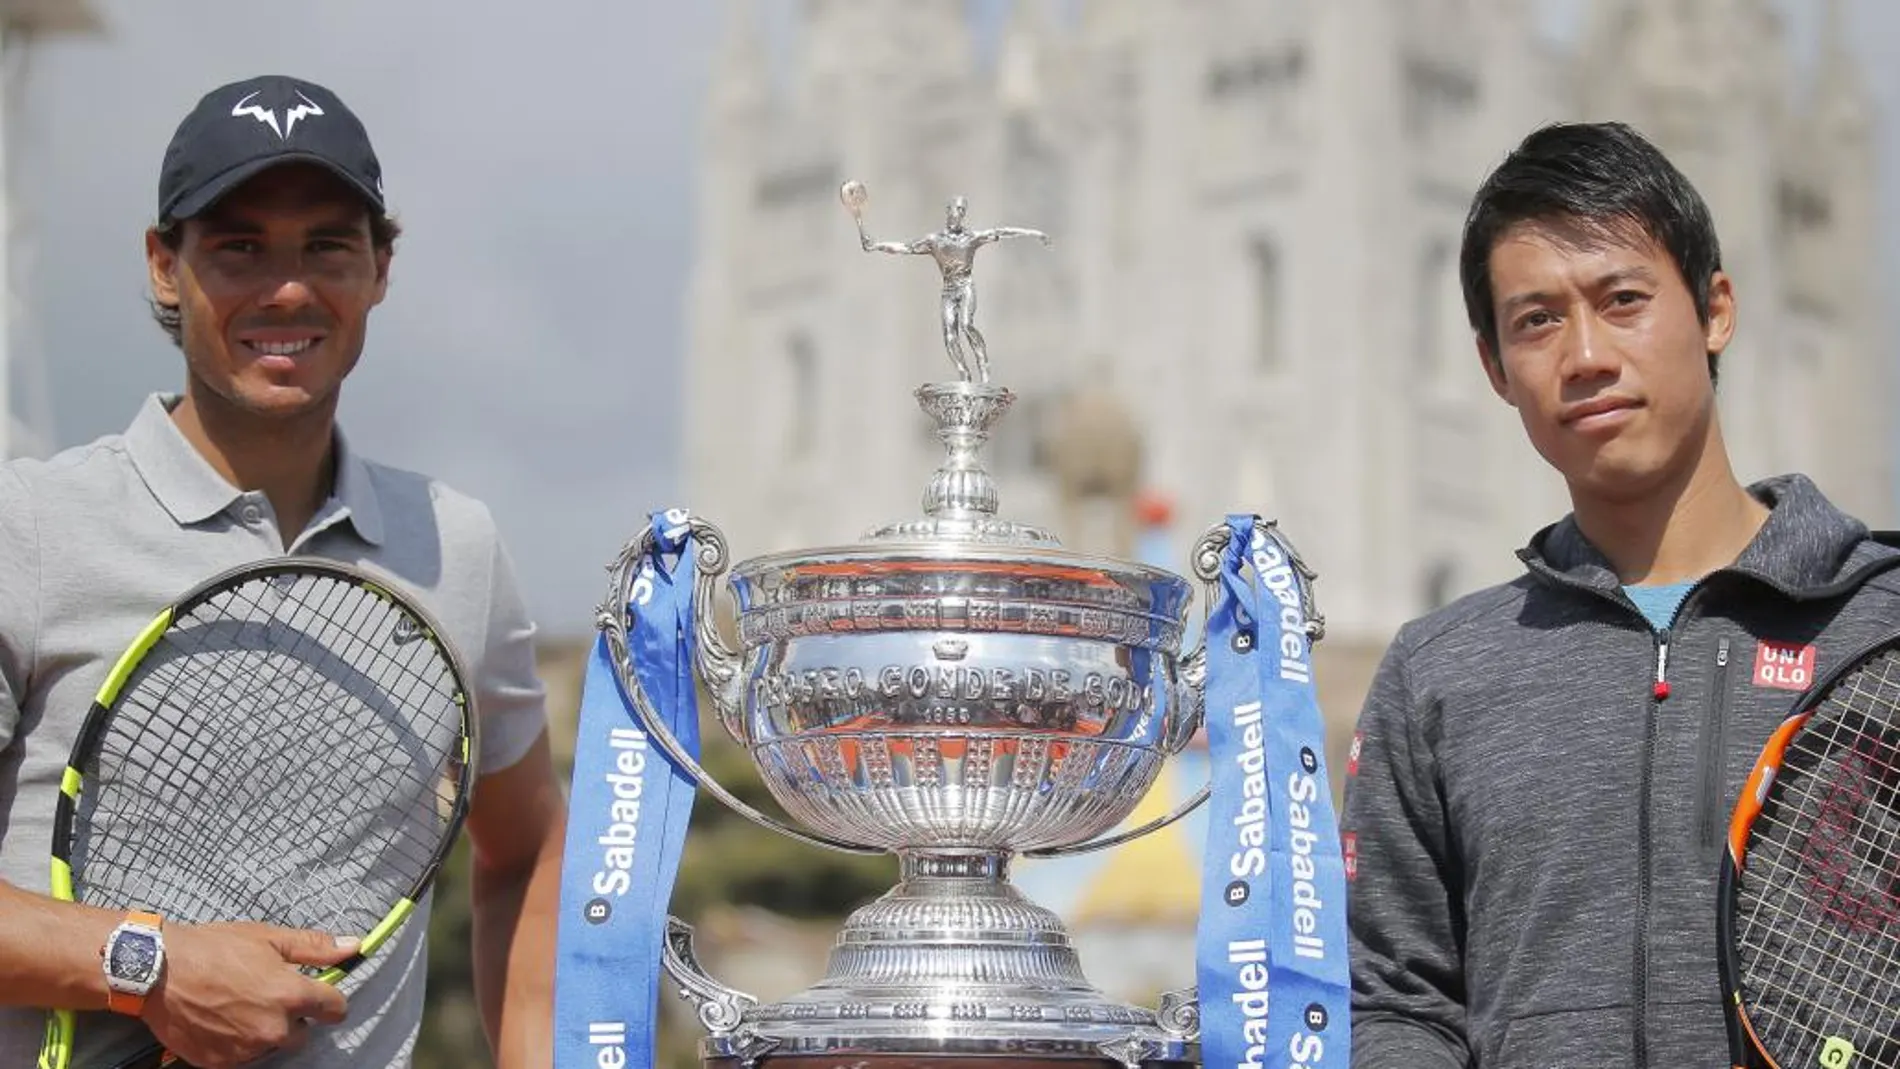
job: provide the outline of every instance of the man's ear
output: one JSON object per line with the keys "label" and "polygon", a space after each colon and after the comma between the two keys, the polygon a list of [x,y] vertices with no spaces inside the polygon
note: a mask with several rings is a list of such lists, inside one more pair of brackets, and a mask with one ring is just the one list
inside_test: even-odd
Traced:
{"label": "man's ear", "polygon": [[1736,324],[1736,302],[1732,282],[1726,273],[1718,270],[1711,276],[1705,341],[1707,352],[1718,353],[1724,352],[1733,336]]}
{"label": "man's ear", "polygon": [[386,297],[389,283],[391,265],[394,251],[392,247],[384,246],[374,250],[376,269],[376,283],[374,296],[371,303],[372,307],[379,306]]}
{"label": "man's ear", "polygon": [[162,239],[156,228],[148,228],[145,235],[145,248],[148,265],[148,273],[154,301],[160,305],[176,308],[180,303],[177,276],[179,254]]}
{"label": "man's ear", "polygon": [[1508,392],[1508,382],[1505,376],[1501,362],[1482,333],[1475,333],[1474,338],[1476,351],[1482,367],[1495,394],[1508,404],[1513,404]]}

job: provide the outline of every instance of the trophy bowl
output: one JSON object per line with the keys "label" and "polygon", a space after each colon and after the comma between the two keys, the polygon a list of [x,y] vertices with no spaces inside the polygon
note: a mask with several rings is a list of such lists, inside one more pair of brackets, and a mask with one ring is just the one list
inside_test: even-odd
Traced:
{"label": "trophy bowl", "polygon": [[1190,590],[1186,581],[1157,569],[1068,555],[1056,549],[945,543],[899,543],[762,557],[733,571],[743,667],[720,692],[721,713],[753,756],[772,795],[798,822],[837,838],[892,851],[928,849],[1018,852],[1076,844],[1119,825],[1150,787],[1188,717],[1176,662]]}

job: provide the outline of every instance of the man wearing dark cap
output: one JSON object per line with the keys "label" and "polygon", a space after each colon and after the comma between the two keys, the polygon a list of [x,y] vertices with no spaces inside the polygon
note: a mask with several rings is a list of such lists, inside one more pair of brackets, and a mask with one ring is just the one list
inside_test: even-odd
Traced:
{"label": "man wearing dark cap", "polygon": [[473,943],[477,991],[488,1039],[502,1068],[549,1065],[553,934],[565,805],[549,756],[543,690],[534,672],[533,635],[508,557],[485,506],[427,477],[371,462],[352,449],[335,422],[341,386],[361,354],[370,311],[384,299],[398,227],[387,213],[380,165],[361,122],[323,87],[287,77],[256,77],[211,91],[179,126],[161,167],[156,222],[145,237],[154,317],[185,356],[184,392],[149,397],[126,431],[41,461],[0,463],[0,1067],[35,1064],[49,1008],[81,1010],[71,1065],[109,1065],[155,1036],[185,1061],[205,1069],[250,1063],[301,1069],[408,1065],[419,1027],[426,957],[427,904],[338,991],[297,969],[338,963],[354,949],[331,934],[243,924],[192,925],[159,918],[163,970],[149,983],[112,975],[101,951],[114,931],[136,922],[122,913],[47,898],[53,801],[72,740],[112,662],[159,607],[219,570],[291,551],[370,565],[404,583],[430,607],[466,660],[477,691],[481,775],[466,826],[473,846]]}

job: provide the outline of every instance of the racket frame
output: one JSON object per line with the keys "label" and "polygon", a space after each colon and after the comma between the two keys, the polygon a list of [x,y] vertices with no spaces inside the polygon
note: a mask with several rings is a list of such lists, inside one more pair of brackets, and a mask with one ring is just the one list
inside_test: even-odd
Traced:
{"label": "racket frame", "polygon": [[1900,633],[1870,644],[1848,657],[1802,692],[1764,745],[1745,782],[1730,819],[1718,881],[1717,910],[1717,953],[1727,1037],[1734,1069],[1784,1069],[1765,1048],[1751,1021],[1741,991],[1741,968],[1734,936],[1738,898],[1750,831],[1766,805],[1791,746],[1816,709],[1840,681],[1878,655],[1900,647]]}
{"label": "racket frame", "polygon": [[[83,765],[95,752],[115,711],[114,706],[138,666],[167,633],[198,606],[224,592],[253,581],[285,574],[322,576],[363,589],[411,617],[418,626],[418,637],[431,642],[441,654],[457,688],[454,700],[461,711],[459,778],[456,802],[434,854],[412,887],[360,941],[357,951],[347,959],[314,975],[319,982],[335,984],[364,962],[407,921],[432,884],[458,839],[469,808],[477,779],[479,720],[466,666],[437,620],[420,602],[362,567],[327,558],[292,554],[235,566],[209,577],[155,615],[124,650],[100,686],[72,748],[60,782],[52,830],[50,896],[61,902],[76,902],[71,859],[72,831],[85,785]],[[70,1008],[50,1011],[37,1069],[69,1069],[78,1013]],[[115,1065],[114,1069],[140,1069],[171,1064],[172,1058],[156,1043]]]}

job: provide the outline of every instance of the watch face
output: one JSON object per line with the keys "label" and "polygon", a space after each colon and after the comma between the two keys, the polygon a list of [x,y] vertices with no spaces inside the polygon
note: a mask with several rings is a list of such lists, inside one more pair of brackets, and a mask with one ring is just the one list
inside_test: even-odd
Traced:
{"label": "watch face", "polygon": [[157,962],[157,941],[152,935],[135,932],[122,932],[113,940],[109,963],[109,971],[116,978],[134,984],[146,983],[152,980]]}

